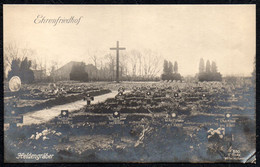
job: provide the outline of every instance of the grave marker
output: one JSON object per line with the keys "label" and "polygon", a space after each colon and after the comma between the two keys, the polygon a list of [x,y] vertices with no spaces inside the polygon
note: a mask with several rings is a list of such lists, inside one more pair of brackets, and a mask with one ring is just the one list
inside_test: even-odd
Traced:
{"label": "grave marker", "polygon": [[201,96],[202,96],[202,101],[207,101],[207,96],[204,92]]}
{"label": "grave marker", "polygon": [[119,92],[117,96],[116,97],[117,103],[120,105],[122,105],[125,97],[122,92]]}
{"label": "grave marker", "polygon": [[116,110],[113,114],[113,117],[116,118],[120,117],[120,113],[117,111]]}
{"label": "grave marker", "polygon": [[[11,111],[11,114],[5,117],[5,120],[8,124],[9,122],[9,129],[12,129],[17,128],[17,123],[23,123],[23,117],[22,115],[18,115],[16,111],[15,110],[17,106],[18,100],[19,100],[18,96],[14,96],[13,102],[12,102],[11,106],[14,110]],[[17,76],[13,76],[9,81],[8,86],[10,91],[16,93],[20,91],[21,87],[21,79]]]}
{"label": "grave marker", "polygon": [[220,126],[225,128],[225,141],[230,142],[230,143],[234,140],[232,132],[232,128],[235,127],[236,119],[237,119],[239,118],[234,118],[231,112],[227,112],[224,114],[224,118],[219,119]]}
{"label": "grave marker", "polygon": [[112,114],[113,115],[108,117],[109,119],[109,124],[112,125],[120,125],[124,124],[124,119],[125,121],[126,117],[121,115],[120,111],[117,111],[117,110]]}
{"label": "grave marker", "polygon": [[23,117],[22,115],[18,115],[14,110],[10,112],[12,113],[11,114],[10,116],[6,116],[5,119],[8,124],[9,122],[9,126],[10,128],[8,129],[12,129],[17,128],[17,123],[23,123]]}
{"label": "grave marker", "polygon": [[125,89],[124,87],[120,87],[118,90],[118,92],[124,94],[122,93],[126,90]]}
{"label": "grave marker", "polygon": [[179,96],[179,94],[178,93],[174,93],[174,98],[178,98]]}
{"label": "grave marker", "polygon": [[67,110],[61,110],[61,114],[57,117],[56,118],[56,124],[59,125],[68,125],[72,124],[72,117],[69,116],[69,111]]}
{"label": "grave marker", "polygon": [[176,91],[173,95],[173,97],[175,100],[175,101],[179,102],[181,98],[180,94],[177,92]]}
{"label": "grave marker", "polygon": [[168,126],[179,127],[183,127],[184,121],[184,120],[178,117],[178,113],[174,112],[169,113],[166,117],[164,117],[165,122]]}
{"label": "grave marker", "polygon": [[89,96],[91,95],[89,94],[88,93],[86,97],[84,97],[84,101],[87,101],[87,105],[90,105],[92,100],[93,101],[94,101],[94,97],[93,96]]}
{"label": "grave marker", "polygon": [[147,92],[146,93],[145,98],[146,102],[145,100],[146,104],[151,104],[152,97],[152,93],[149,91]]}

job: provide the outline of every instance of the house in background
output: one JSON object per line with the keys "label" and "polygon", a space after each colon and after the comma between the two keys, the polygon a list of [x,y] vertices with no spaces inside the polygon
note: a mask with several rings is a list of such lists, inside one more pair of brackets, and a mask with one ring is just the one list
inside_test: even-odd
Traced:
{"label": "house in background", "polygon": [[[54,81],[70,80],[70,74],[72,69],[74,65],[80,65],[82,62],[71,61],[60,68],[52,72],[51,72],[50,76],[53,80]],[[90,64],[86,65],[85,66],[85,70],[88,74],[88,76],[90,79],[95,77],[97,75],[98,71],[98,70],[94,65]]]}

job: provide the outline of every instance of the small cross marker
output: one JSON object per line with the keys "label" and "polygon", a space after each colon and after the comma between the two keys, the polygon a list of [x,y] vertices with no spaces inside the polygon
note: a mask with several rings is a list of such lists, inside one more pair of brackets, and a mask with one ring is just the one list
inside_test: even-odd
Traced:
{"label": "small cross marker", "polygon": [[87,94],[87,95],[84,99],[84,101],[87,101],[87,105],[90,105],[92,100],[93,101],[94,101],[94,97],[92,96],[89,95],[91,94]]}

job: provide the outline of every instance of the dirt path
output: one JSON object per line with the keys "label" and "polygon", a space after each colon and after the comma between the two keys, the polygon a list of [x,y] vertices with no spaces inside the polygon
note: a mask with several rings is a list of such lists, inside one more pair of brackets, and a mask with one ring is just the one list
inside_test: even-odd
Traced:
{"label": "dirt path", "polygon": [[[69,110],[69,112],[74,112],[72,111],[78,110],[82,108],[86,105],[86,101],[80,100],[75,102],[65,104],[63,105],[59,105],[46,109],[36,111],[24,114],[23,122],[24,123],[19,125],[19,126],[35,124],[40,124],[48,121],[56,117],[60,114],[61,110]],[[94,101],[92,101],[92,104],[95,104],[100,102],[104,102],[106,99],[115,97],[115,95],[119,92],[115,91],[113,91],[110,93],[94,97]]]}

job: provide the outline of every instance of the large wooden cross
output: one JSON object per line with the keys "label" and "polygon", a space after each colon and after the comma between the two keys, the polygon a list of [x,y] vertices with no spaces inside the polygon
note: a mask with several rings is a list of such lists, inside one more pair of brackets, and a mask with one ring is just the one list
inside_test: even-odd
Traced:
{"label": "large wooden cross", "polygon": [[115,62],[117,62],[116,67],[116,81],[119,82],[119,50],[124,50],[127,48],[120,48],[119,45],[119,41],[117,41],[117,45],[116,48],[110,48],[110,50],[116,50],[117,61]]}

